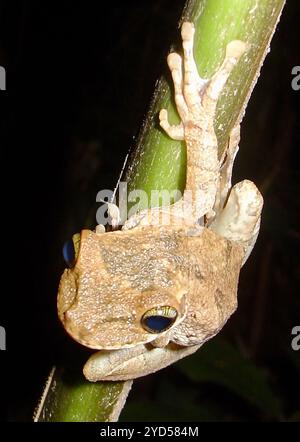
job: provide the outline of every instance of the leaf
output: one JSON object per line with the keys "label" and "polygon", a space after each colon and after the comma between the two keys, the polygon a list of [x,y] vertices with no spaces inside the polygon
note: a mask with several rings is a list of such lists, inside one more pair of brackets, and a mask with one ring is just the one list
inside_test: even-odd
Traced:
{"label": "leaf", "polygon": [[176,367],[190,379],[195,382],[210,382],[225,387],[262,411],[267,415],[273,417],[278,417],[281,415],[282,405],[279,399],[272,390],[269,384],[267,376],[263,370],[241,355],[231,344],[220,338],[215,338],[214,340],[206,344],[195,354],[177,363]]}
{"label": "leaf", "polygon": [[298,410],[292,414],[287,420],[289,421],[287,422],[300,422],[300,410]]}
{"label": "leaf", "polygon": [[158,391],[155,398],[150,400],[137,398],[128,402],[121,415],[120,421],[129,421],[133,419],[136,421],[182,421],[205,422],[209,421],[222,420],[223,411],[219,404],[214,401],[205,400],[200,402],[199,407],[199,392],[194,388],[188,387],[185,385],[174,385],[167,379],[163,378],[159,385]]}

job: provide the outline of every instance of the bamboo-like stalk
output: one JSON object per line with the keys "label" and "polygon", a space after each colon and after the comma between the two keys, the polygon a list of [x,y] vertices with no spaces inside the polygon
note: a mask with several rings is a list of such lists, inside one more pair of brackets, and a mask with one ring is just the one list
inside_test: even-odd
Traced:
{"label": "bamboo-like stalk", "polygon": [[91,383],[85,380],[81,373],[72,372],[69,370],[57,369],[54,367],[51,372],[45,386],[43,395],[35,412],[34,421],[37,422],[103,422],[107,421],[112,422],[117,421],[131,387],[133,381],[121,382],[107,382]]}
{"label": "bamboo-like stalk", "polygon": [[[219,145],[219,155],[224,151],[230,131],[237,121],[241,121],[254,86],[259,76],[262,64],[270,48],[270,43],[286,0],[192,0],[187,2],[179,25],[185,20],[193,21],[196,27],[194,53],[200,76],[204,78],[210,78],[223,60],[227,43],[236,39],[245,41],[248,46],[247,52],[242,58],[228,80],[218,104],[215,127]],[[151,106],[141,132],[126,178],[129,191],[136,189],[142,189],[150,196],[151,190],[184,190],[185,176],[185,164],[186,158],[184,142],[171,140],[158,126],[158,114],[161,108],[167,108],[171,124],[177,124],[179,120],[172,97],[170,74],[167,78],[162,78],[158,83]],[[140,201],[139,209],[144,208],[144,201]]]}
{"label": "bamboo-like stalk", "polygon": [[[219,143],[219,151],[222,152],[227,142],[229,133],[234,124],[242,119],[250,95],[259,75],[261,66],[269,48],[270,42],[277,25],[285,0],[191,0],[186,3],[181,22],[185,20],[193,21],[196,29],[194,53],[200,75],[205,78],[210,78],[223,60],[226,44],[234,39],[240,39],[248,43],[248,50],[232,74],[219,101],[215,125]],[[168,108],[171,122],[175,124],[179,121],[172,97],[170,75],[167,81],[164,77],[158,82],[150,108],[139,137],[136,150],[130,161],[126,176],[128,190],[141,189],[150,194],[151,190],[183,190],[185,181],[185,148],[184,143],[171,140],[159,129],[157,116],[160,108]],[[36,414],[35,421],[83,421],[87,422],[98,421],[112,421],[117,420],[131,385],[127,382],[100,382],[93,384],[85,381],[80,373],[73,378],[68,372],[54,372],[47,384],[41,403]],[[138,208],[144,208],[144,203]]]}

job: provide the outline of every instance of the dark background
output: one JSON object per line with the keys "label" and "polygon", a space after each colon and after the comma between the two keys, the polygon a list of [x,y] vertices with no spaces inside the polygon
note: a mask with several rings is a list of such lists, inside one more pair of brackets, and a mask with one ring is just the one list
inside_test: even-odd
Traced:
{"label": "dark background", "polygon": [[[58,282],[64,265],[61,255],[61,244],[75,232],[94,222],[96,191],[114,187],[125,156],[134,141],[153,92],[156,79],[166,71],[165,58],[171,42],[178,38],[177,24],[184,2],[180,0],[122,1],[109,2],[81,2],[70,4],[66,2],[5,1],[0,4],[0,64],[7,69],[7,92],[1,92],[1,186],[2,254],[3,259],[0,322],[7,330],[7,352],[1,352],[1,367],[6,361],[8,369],[1,379],[6,386],[6,410],[10,421],[30,421],[51,366],[86,358],[86,352],[65,334],[56,317],[56,297]],[[288,0],[269,54],[248,107],[242,130],[241,149],[236,163],[234,181],[245,178],[253,179],[264,194],[265,202],[261,232],[256,248],[241,274],[238,311],[218,336],[192,357],[158,373],[136,381],[121,419],[230,420],[255,421],[300,420],[300,353],[291,350],[291,329],[300,324],[299,269],[299,109],[300,93],[291,89],[292,67],[300,64],[299,26],[300,2]]]}

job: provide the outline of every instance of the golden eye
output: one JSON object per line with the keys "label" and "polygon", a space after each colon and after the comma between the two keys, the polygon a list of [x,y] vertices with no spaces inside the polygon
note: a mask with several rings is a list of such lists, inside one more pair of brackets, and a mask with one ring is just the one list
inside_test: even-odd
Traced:
{"label": "golden eye", "polygon": [[74,266],[76,262],[78,256],[80,244],[80,234],[78,233],[73,235],[72,239],[66,241],[63,247],[63,256],[66,263],[70,268]]}
{"label": "golden eye", "polygon": [[178,313],[174,307],[168,306],[161,306],[159,307],[155,307],[145,312],[141,319],[141,323],[144,329],[151,333],[160,333],[166,330],[171,327],[175,321],[177,317]]}

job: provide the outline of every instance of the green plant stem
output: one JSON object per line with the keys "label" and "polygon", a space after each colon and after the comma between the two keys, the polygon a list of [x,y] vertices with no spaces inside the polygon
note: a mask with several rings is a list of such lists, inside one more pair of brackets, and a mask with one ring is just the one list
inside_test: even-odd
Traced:
{"label": "green plant stem", "polygon": [[34,421],[39,422],[93,422],[114,421],[118,420],[119,414],[125,402],[132,383],[131,381],[123,382],[107,382],[91,383],[85,380],[82,375],[75,371],[60,369],[54,367],[47,381],[40,405],[37,408]]}
{"label": "green plant stem", "polygon": [[[261,66],[269,49],[270,42],[283,8],[285,0],[194,0],[187,2],[180,24],[185,20],[193,21],[196,27],[194,53],[200,76],[204,78],[210,78],[223,61],[227,43],[235,39],[244,40],[248,45],[248,49],[234,70],[227,83],[218,104],[215,127],[219,145],[219,154],[222,153],[228,141],[230,131],[236,123],[241,121],[251,93],[259,75]],[[185,179],[186,157],[184,142],[171,140],[158,126],[158,112],[165,107],[168,111],[171,124],[176,124],[180,121],[172,97],[173,91],[171,77],[168,73],[158,83],[151,106],[143,127],[126,177],[129,192],[135,189],[143,189],[148,195],[149,202],[141,201],[136,207],[141,209],[151,205],[150,194],[151,190],[184,190]]]}
{"label": "green plant stem", "polygon": [[[251,93],[259,74],[262,63],[269,49],[269,45],[281,13],[285,0],[192,0],[187,2],[182,19],[192,21],[196,28],[194,52],[200,75],[205,78],[210,78],[223,60],[226,44],[234,39],[242,39],[250,47],[232,74],[219,101],[215,125],[221,153],[226,145],[231,128],[242,118]],[[185,181],[185,148],[184,143],[171,140],[159,129],[157,116],[160,108],[167,108],[172,123],[178,123],[179,119],[173,102],[170,75],[160,80],[155,91],[152,103],[139,137],[136,150],[130,161],[126,177],[129,191],[142,188],[149,196],[152,189],[183,190]],[[131,384],[120,382],[114,383],[100,382],[93,384],[84,380],[81,373],[77,373],[74,379],[67,371],[63,374],[60,370],[54,377],[42,400],[36,421],[105,421],[116,420]],[[148,204],[143,201],[138,208],[143,208]]]}

